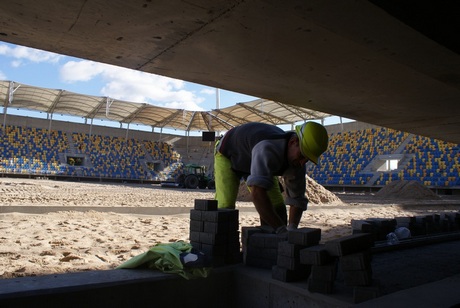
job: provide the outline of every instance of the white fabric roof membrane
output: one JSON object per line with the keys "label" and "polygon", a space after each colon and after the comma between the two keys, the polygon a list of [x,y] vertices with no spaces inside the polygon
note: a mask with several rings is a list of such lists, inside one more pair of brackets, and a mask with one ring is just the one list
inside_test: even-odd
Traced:
{"label": "white fabric roof membrane", "polygon": [[220,109],[214,109],[210,111],[193,111],[160,107],[144,103],[128,102],[107,97],[86,95],[71,92],[64,90],[41,88],[10,81],[0,81],[0,97],[4,105],[4,113],[10,108],[14,108],[44,112],[50,115],[57,114],[76,116],[91,119],[100,119],[129,124],[140,124],[158,128],[166,128],[187,131],[225,131],[235,126],[249,122],[262,122],[276,125],[289,124],[301,121],[324,118],[331,115],[325,113],[314,111],[306,108],[284,104],[270,100],[260,99],[243,103],[237,103],[232,106]]}

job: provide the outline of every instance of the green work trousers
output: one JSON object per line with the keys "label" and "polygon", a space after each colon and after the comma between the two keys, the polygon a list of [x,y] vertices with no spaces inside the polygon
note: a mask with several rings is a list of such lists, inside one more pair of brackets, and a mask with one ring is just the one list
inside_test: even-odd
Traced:
{"label": "green work trousers", "polygon": [[[215,198],[218,202],[218,207],[225,209],[235,209],[235,205],[239,190],[241,178],[237,173],[232,170],[230,160],[219,152],[216,152],[215,156],[214,165],[216,191]],[[280,218],[287,224],[287,214],[286,207],[277,176],[273,176],[273,185],[267,192],[275,211]],[[261,225],[267,224],[261,220]]]}

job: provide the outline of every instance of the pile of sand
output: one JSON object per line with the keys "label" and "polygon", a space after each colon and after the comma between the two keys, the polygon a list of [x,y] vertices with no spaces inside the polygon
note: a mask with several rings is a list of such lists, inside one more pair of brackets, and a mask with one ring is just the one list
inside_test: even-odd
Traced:
{"label": "pile of sand", "polygon": [[[306,176],[306,180],[307,186],[306,191],[306,195],[310,203],[317,204],[337,203],[338,202],[340,203],[341,201],[336,195],[329,191],[321,185],[319,184],[307,175]],[[244,182],[241,182],[239,192],[237,200],[239,201],[243,201],[247,202],[251,201],[250,193]],[[281,183],[283,184],[282,178],[280,178]]]}
{"label": "pile of sand", "polygon": [[310,203],[319,204],[324,204],[341,202],[341,200],[334,194],[325,188],[307,175],[306,174],[306,179],[307,185],[306,194],[308,198]]}
{"label": "pile of sand", "polygon": [[437,200],[442,199],[427,187],[416,181],[397,180],[399,181],[394,181],[385,186],[374,195],[378,198],[387,199],[405,199],[428,200]]}

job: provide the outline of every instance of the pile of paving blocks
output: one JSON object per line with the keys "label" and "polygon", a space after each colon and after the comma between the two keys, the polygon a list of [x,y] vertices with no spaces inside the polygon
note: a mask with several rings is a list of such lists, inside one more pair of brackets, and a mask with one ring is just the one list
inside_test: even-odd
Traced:
{"label": "pile of paving blocks", "polygon": [[239,214],[238,210],[232,209],[218,209],[218,204],[217,200],[195,199],[194,208],[190,212],[190,244],[196,249],[202,252],[210,258],[213,266],[222,266],[228,264],[235,264],[241,262],[241,257],[239,235]]}
{"label": "pile of paving blocks", "polygon": [[346,287],[353,287],[353,294],[355,303],[378,297],[380,293],[380,289],[376,280],[372,278],[371,255],[370,249],[374,244],[373,235],[366,233],[354,234],[328,241],[320,245],[321,235],[321,229],[311,228],[300,228],[282,235],[266,233],[260,228],[254,227],[242,227],[243,249],[243,262],[248,266],[267,268],[271,267],[273,279],[285,282],[306,281],[308,291],[326,294],[334,293],[334,286],[338,279],[338,272]]}
{"label": "pile of paving blocks", "polygon": [[[372,286],[374,283],[372,278],[371,257],[370,250],[374,243],[372,235],[368,234],[356,234],[328,241],[324,244],[321,244],[300,250],[300,264],[307,264],[311,266],[311,274],[308,279],[308,291],[329,294],[334,293],[334,285],[337,279],[338,273],[340,273],[346,286],[355,287],[355,299],[358,303],[357,297],[364,297],[358,291],[364,287]],[[375,298],[379,294],[373,294]]]}
{"label": "pile of paving blocks", "polygon": [[287,234],[275,234],[269,233],[262,227],[246,227],[242,226],[242,241],[243,263],[249,266],[270,269],[275,265],[276,265],[278,253],[278,246],[280,242],[286,241],[287,237]]}
{"label": "pile of paving blocks", "polygon": [[286,282],[298,281],[300,280],[307,279],[311,274],[311,266],[304,263],[302,264],[300,255],[302,250],[305,248],[311,247],[319,244],[321,237],[321,229],[311,228],[302,228],[288,232],[287,240],[279,243],[277,261],[276,265],[272,269],[272,278]]}
{"label": "pile of paving blocks", "polygon": [[364,233],[372,234],[375,241],[381,241],[386,240],[386,235],[395,231],[396,228],[401,227],[409,228],[412,236],[420,236],[446,232],[453,232],[460,231],[460,212],[444,212],[446,213],[415,216],[409,217],[396,217],[392,219],[376,218],[369,218],[361,220],[352,220],[351,223],[353,231],[353,234]]}
{"label": "pile of paving blocks", "polygon": [[345,285],[353,288],[353,292],[354,302],[357,303],[380,296],[380,287],[377,281],[372,278],[371,255],[371,248],[374,244],[374,240],[372,234],[354,234],[329,241],[325,243],[325,249],[331,257],[336,258],[338,267],[343,279]]}

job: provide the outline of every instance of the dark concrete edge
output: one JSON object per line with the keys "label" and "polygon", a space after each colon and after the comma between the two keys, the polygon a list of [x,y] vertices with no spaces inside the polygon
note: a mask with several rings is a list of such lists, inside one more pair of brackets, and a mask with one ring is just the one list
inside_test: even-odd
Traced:
{"label": "dark concrete edge", "polygon": [[390,307],[394,308],[419,307],[460,307],[460,273],[435,282],[429,283],[412,288],[388,294],[384,296],[358,304],[354,307],[365,308],[378,308],[380,307],[385,308]]}
{"label": "dark concrete edge", "polygon": [[408,249],[421,246],[446,242],[451,241],[456,241],[460,240],[460,232],[456,231],[454,232],[450,232],[436,233],[427,235],[415,236],[409,239],[400,240],[399,243],[393,244],[389,244],[385,241],[379,241],[371,248],[371,252],[375,254],[395,250]]}
{"label": "dark concrete edge", "polygon": [[22,277],[0,280],[0,300],[12,298],[40,295],[60,293],[78,291],[97,288],[124,285],[152,281],[156,281],[168,279],[185,279],[174,274],[167,274],[157,271],[142,269],[116,269],[112,270],[89,271],[64,274],[58,274],[28,277]]}
{"label": "dark concrete edge", "polygon": [[[236,264],[212,269],[210,275],[217,275],[230,272],[241,279],[252,277],[272,287],[285,290],[292,294],[305,297],[326,307],[349,307],[357,305],[359,307],[404,307],[421,305],[425,307],[441,307],[451,307],[460,304],[460,274],[451,276],[444,279],[412,288],[388,294],[360,304],[353,304],[350,298],[342,298],[336,294],[331,295],[309,292],[306,287],[306,282],[292,283],[281,282],[272,278],[270,270],[248,267],[242,264]],[[118,286],[169,280],[185,281],[186,279],[175,274],[168,274],[153,270],[143,269],[115,269],[113,270],[106,270],[27,277],[0,280],[0,301],[19,298],[66,293]]]}

